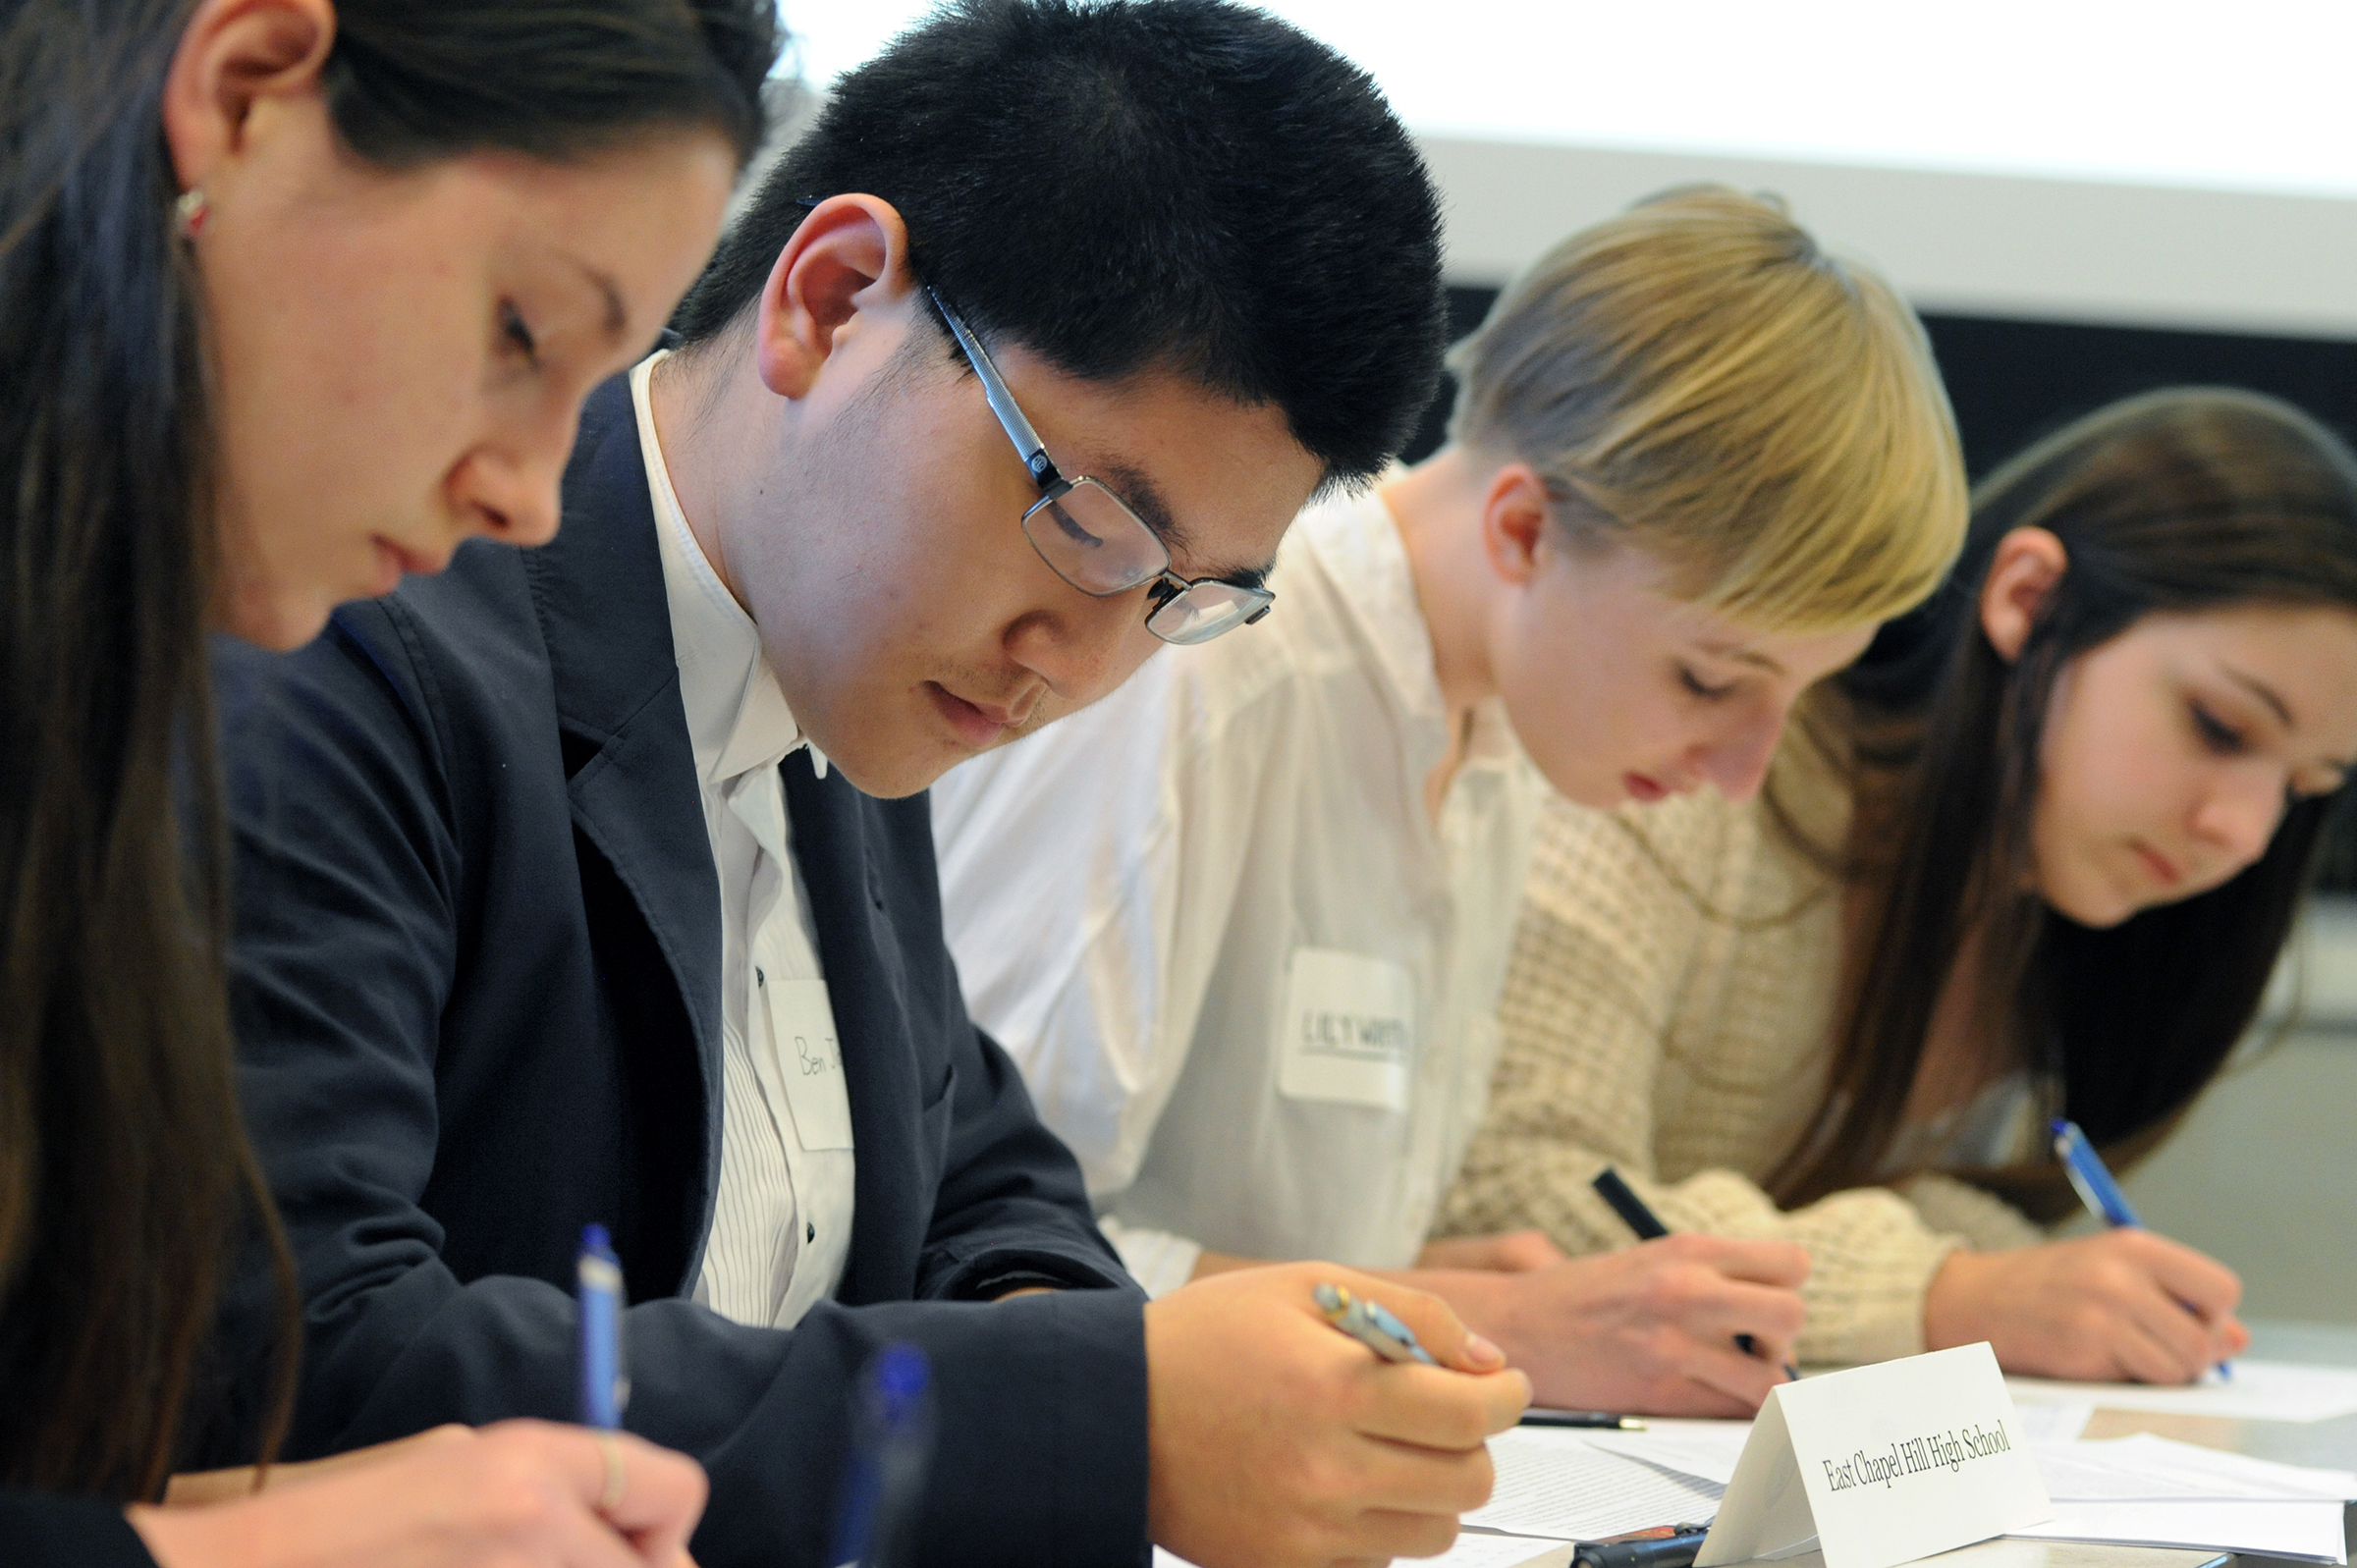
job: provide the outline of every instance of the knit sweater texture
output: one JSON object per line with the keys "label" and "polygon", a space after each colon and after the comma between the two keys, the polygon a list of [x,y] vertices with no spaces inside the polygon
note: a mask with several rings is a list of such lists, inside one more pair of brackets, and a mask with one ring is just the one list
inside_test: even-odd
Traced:
{"label": "knit sweater texture", "polygon": [[[2046,1238],[2026,1217],[1987,1193],[1937,1172],[1832,1195],[1797,1211],[1781,1211],[1761,1185],[1807,1131],[1825,1098],[1839,963],[1840,887],[1778,827],[1763,795],[1741,805],[1701,789],[1660,804],[1600,812],[1551,798],[1544,812],[1501,1010],[1504,1044],[1487,1117],[1438,1221],[1436,1235],[1470,1235],[1539,1227],[1574,1256],[1627,1246],[1632,1235],[1589,1185],[1603,1166],[1613,1164],[1672,1229],[1798,1242],[1812,1257],[1800,1356],[1811,1362],[1861,1363],[1922,1352],[1925,1292],[1951,1250],[2016,1247]],[[1788,744],[1779,758],[1771,791],[1814,842],[1838,842],[1850,806],[1845,785],[1802,744]]]}

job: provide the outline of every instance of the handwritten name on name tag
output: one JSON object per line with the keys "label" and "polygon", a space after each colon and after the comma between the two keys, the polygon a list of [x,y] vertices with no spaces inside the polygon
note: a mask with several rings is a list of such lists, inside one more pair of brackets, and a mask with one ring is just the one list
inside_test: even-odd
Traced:
{"label": "handwritten name on name tag", "polygon": [[852,1149],[853,1137],[838,1037],[827,984],[823,979],[770,980],[764,986],[777,1054],[777,1070],[784,1083],[791,1117],[803,1150]]}
{"label": "handwritten name on name tag", "polygon": [[1829,1568],[1886,1568],[2050,1520],[2054,1514],[1989,1345],[1979,1344],[1809,1379],[1774,1389],[1755,1424],[1696,1568],[1788,1555],[1816,1544]]}

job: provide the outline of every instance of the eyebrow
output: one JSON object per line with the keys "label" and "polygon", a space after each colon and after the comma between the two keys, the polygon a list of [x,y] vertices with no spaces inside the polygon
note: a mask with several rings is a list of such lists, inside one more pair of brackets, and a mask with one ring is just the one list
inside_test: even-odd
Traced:
{"label": "eyebrow", "polygon": [[1753,649],[1705,641],[1696,644],[1702,651],[1716,658],[1748,664],[1780,677],[1785,675],[1785,669],[1772,657]]}
{"label": "eyebrow", "polygon": [[2273,688],[2255,677],[2230,666],[2220,665],[2220,669],[2229,677],[2246,688],[2272,710],[2287,730],[2298,730],[2298,725],[2288,706]]}
{"label": "eyebrow", "polygon": [[605,309],[602,331],[610,343],[620,343],[626,338],[628,329],[628,310],[617,283],[610,275],[593,267],[576,257],[568,255],[567,259],[602,294]]}
{"label": "eyebrow", "polygon": [[[2298,725],[2287,705],[2274,689],[2259,679],[2230,666],[2220,665],[2220,670],[2231,679],[2245,687],[2274,712],[2287,730],[2297,730]],[[2324,758],[2323,765],[2336,771],[2344,784],[2352,774],[2357,774],[2357,759]]]}
{"label": "eyebrow", "polygon": [[[1105,484],[1147,524],[1174,559],[1191,551],[1191,538],[1177,520],[1151,478],[1131,464],[1114,460],[1101,465],[1100,482]],[[1213,568],[1198,574],[1203,578],[1255,589],[1262,587],[1275,565],[1273,560],[1251,567]]]}

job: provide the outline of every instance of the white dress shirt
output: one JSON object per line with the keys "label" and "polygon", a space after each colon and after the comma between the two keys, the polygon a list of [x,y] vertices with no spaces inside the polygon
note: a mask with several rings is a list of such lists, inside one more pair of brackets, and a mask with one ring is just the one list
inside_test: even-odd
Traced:
{"label": "white dress shirt", "polygon": [[[849,1249],[853,1207],[854,1162],[840,1054],[802,880],[790,849],[792,834],[779,764],[807,743],[763,657],[757,628],[716,575],[684,518],[658,440],[648,389],[657,353],[633,369],[630,384],[657,528],[682,693],[720,887],[723,940],[720,953],[724,1093],[720,1186],[694,1298],[740,1324],[787,1327],[837,1288]],[[825,759],[813,750],[812,763],[824,775]]]}
{"label": "white dress shirt", "polygon": [[1258,1258],[1322,1257],[1363,1268],[1411,1264],[1483,1110],[1500,1037],[1495,1017],[1544,784],[1512,738],[1500,707],[1485,703],[1435,822],[1425,785],[1452,743],[1429,636],[1398,530],[1381,499],[1370,496],[1313,506],[1291,529],[1273,578],[1278,610],[1261,624],[1196,648],[1165,648],[1111,698],[948,775],[932,794],[949,938],[975,1016],[1018,1060],[1044,1118],[1076,1152],[1111,1238],[1151,1292],[1183,1283],[1203,1247]]}

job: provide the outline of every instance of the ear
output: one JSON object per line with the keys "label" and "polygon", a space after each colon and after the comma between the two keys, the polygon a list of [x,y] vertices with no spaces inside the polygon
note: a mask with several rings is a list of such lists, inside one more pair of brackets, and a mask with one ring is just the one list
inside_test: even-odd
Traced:
{"label": "ear", "polygon": [[1486,484],[1482,502],[1481,526],[1485,555],[1501,580],[1517,586],[1528,582],[1539,571],[1542,552],[1549,548],[1550,500],[1545,483],[1527,463],[1514,461],[1496,469]]}
{"label": "ear", "polygon": [[918,287],[907,262],[907,238],[904,222],[892,204],[871,195],[846,194],[826,198],[801,222],[779,254],[757,305],[755,351],[757,374],[771,392],[791,400],[805,395],[836,347],[839,336],[862,314],[911,302]]}
{"label": "ear", "polygon": [[167,143],[182,189],[216,184],[222,167],[245,152],[254,113],[270,101],[313,94],[335,36],[335,16],[330,0],[203,0],[184,29],[164,83],[160,110]]}
{"label": "ear", "polygon": [[2067,549],[2056,536],[2042,528],[2020,526],[2003,536],[1997,546],[1980,594],[1980,619],[1985,632],[1998,654],[2009,663],[2017,659],[2035,622],[2068,568]]}

